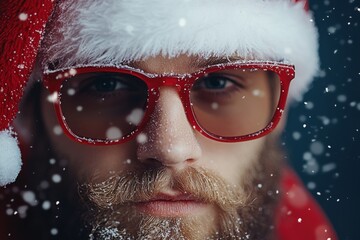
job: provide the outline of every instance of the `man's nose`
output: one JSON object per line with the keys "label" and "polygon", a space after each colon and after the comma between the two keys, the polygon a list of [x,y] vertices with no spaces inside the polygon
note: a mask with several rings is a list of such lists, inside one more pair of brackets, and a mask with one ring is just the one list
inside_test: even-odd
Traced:
{"label": "man's nose", "polygon": [[180,170],[196,162],[201,157],[201,149],[195,135],[192,127],[188,121],[180,98],[175,88],[169,87],[162,87],[160,90],[160,95],[149,121],[142,133],[147,137],[147,141],[138,144],[137,155],[138,159],[145,164],[165,166],[174,170]]}

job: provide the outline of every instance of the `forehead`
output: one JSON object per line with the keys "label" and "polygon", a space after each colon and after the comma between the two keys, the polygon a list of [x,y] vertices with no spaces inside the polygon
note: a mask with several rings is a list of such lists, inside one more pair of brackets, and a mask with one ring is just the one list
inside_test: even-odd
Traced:
{"label": "forehead", "polygon": [[[190,73],[211,66],[218,64],[227,63],[238,61],[253,60],[251,59],[246,59],[239,56],[223,57],[214,57],[214,56],[206,58],[207,57],[193,55],[183,54],[178,55],[180,56],[171,57],[160,55],[148,57],[140,60],[128,61],[121,61],[112,63],[111,65],[124,65],[144,70],[145,72],[152,73],[164,73],[168,72],[177,73]],[[80,58],[78,59],[74,56],[72,65],[67,67],[87,66],[96,65],[96,66],[103,65],[110,65],[105,61],[103,62],[96,61],[94,62],[89,61],[85,61]],[[46,65],[42,66],[44,70],[55,70],[65,67],[61,65],[62,59],[58,59],[51,62],[42,62]]]}
{"label": "forehead", "polygon": [[136,68],[142,69],[146,72],[157,73],[171,72],[178,73],[186,73],[193,72],[206,67],[217,64],[226,63],[238,60],[243,60],[243,58],[234,56],[232,57],[212,57],[206,58],[199,56],[182,54],[175,57],[168,57],[160,55],[147,58],[139,61],[132,61],[127,64]]}

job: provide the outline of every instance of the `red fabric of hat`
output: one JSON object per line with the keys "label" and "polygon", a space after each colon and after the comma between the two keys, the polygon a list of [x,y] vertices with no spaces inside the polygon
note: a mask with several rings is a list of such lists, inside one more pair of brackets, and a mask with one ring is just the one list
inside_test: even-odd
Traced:
{"label": "red fabric of hat", "polygon": [[49,0],[14,1],[10,0],[1,0],[0,5],[0,95],[0,186],[14,181],[20,169],[21,164],[20,153],[16,141],[12,135],[14,134],[11,130],[10,125],[18,111],[18,106],[22,96],[25,85],[31,73],[45,26],[46,23],[52,11],[53,1]]}

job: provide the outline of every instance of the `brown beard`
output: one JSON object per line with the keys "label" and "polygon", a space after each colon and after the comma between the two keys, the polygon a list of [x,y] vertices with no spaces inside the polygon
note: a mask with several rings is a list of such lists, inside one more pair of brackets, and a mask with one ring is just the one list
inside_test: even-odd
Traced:
{"label": "brown beard", "polygon": [[[280,151],[275,145],[275,141],[268,139],[259,159],[246,173],[240,186],[231,186],[214,173],[206,170],[191,167],[175,174],[170,172],[166,168],[161,168],[115,175],[105,181],[98,183],[96,176],[87,184],[81,184],[80,191],[88,208],[85,218],[92,227],[92,235],[96,239],[235,239],[249,239],[256,240],[273,239],[274,235],[272,231],[274,210],[277,200],[280,163]],[[218,216],[215,222],[205,217],[157,217],[140,213],[134,207],[134,203],[152,199],[166,187],[190,194],[203,202],[208,203],[216,207]]]}

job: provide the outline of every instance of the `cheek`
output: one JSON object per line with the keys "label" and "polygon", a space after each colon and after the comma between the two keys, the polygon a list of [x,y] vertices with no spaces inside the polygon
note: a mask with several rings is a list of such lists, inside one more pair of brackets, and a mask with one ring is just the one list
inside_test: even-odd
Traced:
{"label": "cheek", "polygon": [[45,130],[50,139],[50,144],[55,152],[55,156],[62,160],[66,160],[71,171],[75,173],[78,177],[85,178],[100,173],[105,176],[108,173],[122,171],[129,168],[133,165],[133,159],[136,159],[135,151],[136,145],[132,142],[119,145],[105,146],[95,146],[82,144],[74,141],[67,136],[62,131],[52,104],[46,100],[47,97],[45,92],[42,97],[42,113]]}
{"label": "cheek", "polygon": [[257,166],[261,151],[263,150],[265,139],[261,138],[255,140],[237,143],[221,143],[208,140],[203,141],[201,145],[203,152],[203,161],[201,161],[203,167],[209,169],[213,171],[222,177],[230,183],[235,185],[242,184],[245,177]]}

